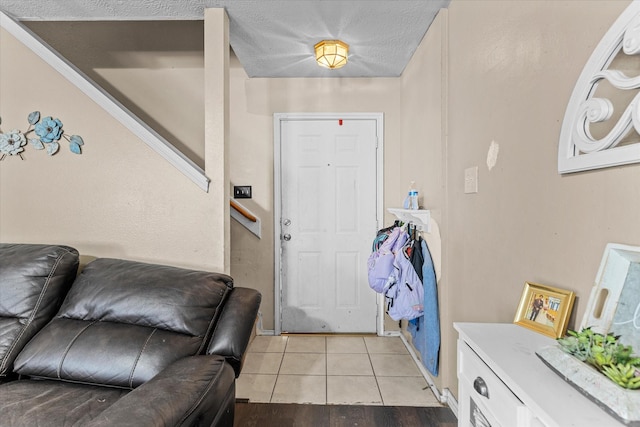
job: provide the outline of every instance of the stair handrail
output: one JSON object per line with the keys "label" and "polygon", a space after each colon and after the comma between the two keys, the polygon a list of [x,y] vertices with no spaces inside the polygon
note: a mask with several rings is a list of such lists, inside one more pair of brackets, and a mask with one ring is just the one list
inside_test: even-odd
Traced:
{"label": "stair handrail", "polygon": [[238,201],[231,197],[230,198],[230,216],[235,220],[260,239],[262,227],[260,218],[253,214],[250,210],[246,208]]}
{"label": "stair handrail", "polygon": [[249,212],[241,205],[233,199],[231,199],[230,202],[230,206],[240,213],[242,215],[248,220],[252,222],[257,222],[257,217]]}

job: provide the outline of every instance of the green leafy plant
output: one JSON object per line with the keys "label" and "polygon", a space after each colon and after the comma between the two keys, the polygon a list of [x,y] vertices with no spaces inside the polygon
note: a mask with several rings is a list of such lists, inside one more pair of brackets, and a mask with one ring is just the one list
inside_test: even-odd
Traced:
{"label": "green leafy plant", "polygon": [[629,345],[624,345],[618,341],[620,337],[610,333],[604,335],[593,331],[590,326],[579,331],[567,330],[567,336],[556,339],[562,350],[582,361],[592,366],[617,384],[628,389],[640,389],[640,358],[633,355],[633,348]]}

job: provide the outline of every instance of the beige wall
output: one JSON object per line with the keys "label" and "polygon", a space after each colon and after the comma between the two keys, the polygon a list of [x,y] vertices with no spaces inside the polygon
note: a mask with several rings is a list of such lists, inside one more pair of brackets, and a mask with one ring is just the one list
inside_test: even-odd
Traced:
{"label": "beige wall", "polygon": [[[273,114],[277,112],[383,112],[385,116],[385,169],[395,172],[402,156],[400,141],[400,79],[249,79],[233,54],[229,68],[229,107],[221,121],[228,120],[229,166],[230,183],[223,191],[228,193],[231,185],[253,185],[253,199],[244,201],[244,205],[262,219],[262,239],[258,239],[235,221],[229,221],[228,211],[223,215],[230,230],[230,270],[237,285],[256,288],[263,293],[261,328],[274,329]],[[205,30],[202,22],[28,22],[29,27],[89,76],[105,88],[199,165],[205,166],[205,139],[203,129],[209,129],[203,113],[206,93],[211,100],[216,98],[209,89],[202,90],[203,85],[216,83],[204,71],[205,64],[203,40]],[[157,201],[151,194],[148,199],[128,189],[129,183],[124,181],[122,190],[147,209],[156,212],[164,220],[144,223],[135,217],[119,216],[118,226],[126,230],[124,234],[111,234],[110,212],[101,208],[86,220],[86,229],[96,221],[108,221],[99,231],[106,234],[122,248],[98,250],[93,249],[104,237],[87,237],[87,243],[78,249],[96,256],[142,257],[149,248],[136,240],[130,241],[127,236],[131,229],[146,234],[157,249],[145,258],[163,262],[201,264],[200,245],[216,236],[197,233],[208,214],[189,200],[202,197],[195,188],[186,188],[195,195],[184,197],[180,217],[164,217],[162,211],[165,204],[174,210],[174,195],[170,192]],[[127,136],[126,146],[134,145],[148,155],[131,158],[130,164],[153,161],[178,178],[172,182],[176,189],[190,184],[142,144]],[[175,261],[158,243],[165,241],[164,228],[170,228],[171,220],[183,223],[171,231],[180,236],[182,232],[189,240],[179,245],[180,258]],[[402,189],[397,191],[395,184],[385,185],[385,193],[397,195],[390,205],[397,206],[407,189],[403,179]],[[98,199],[117,190],[101,185],[91,197]],[[19,208],[10,207],[4,220],[9,225],[19,213]],[[167,175],[144,165],[139,166],[151,180],[157,175]],[[1,239],[26,240],[23,236],[12,237],[7,225],[0,232]],[[69,226],[60,232],[62,240],[69,242]],[[89,144],[93,139],[74,129],[89,141],[83,159],[89,157]],[[113,126],[109,118],[101,116],[97,123],[106,122],[105,127]],[[212,161],[213,169],[206,165],[207,175],[211,177],[218,163]],[[53,73],[48,73],[39,80],[60,79]],[[119,145],[112,157],[119,162],[118,150],[128,151]],[[14,206],[15,201],[3,198],[3,206]],[[207,47],[219,45],[208,38]],[[395,322],[388,322],[387,328],[396,328]],[[88,127],[96,126],[93,119],[87,122]],[[30,239],[37,241],[43,234],[37,234]],[[71,203],[71,209],[86,209]],[[4,84],[9,85],[13,82],[3,77]],[[388,173],[390,182],[394,182],[394,174]],[[119,144],[125,144],[125,140],[118,136]],[[102,153],[99,160],[104,163],[105,159]],[[141,254],[134,253],[139,245]],[[197,234],[195,241],[190,234]]]}
{"label": "beige wall", "polygon": [[[400,79],[250,79],[232,55],[229,72],[229,171],[231,184],[253,185],[254,197],[245,204],[262,219],[264,237],[260,240],[231,220],[231,272],[239,285],[254,287],[263,293],[263,329],[273,329],[273,112],[383,112],[385,116],[385,208],[401,204],[408,182],[414,179],[440,227],[442,259],[439,287],[442,319],[441,373],[437,385],[457,393],[455,366],[455,321],[512,322],[525,280],[577,291],[574,319],[581,318],[606,242],[640,245],[637,213],[640,208],[640,165],[561,176],[557,174],[558,137],[566,105],[578,75],[599,40],[629,1],[476,1],[454,0],[447,11],[438,17]],[[222,211],[210,198],[92,104],[77,94],[53,71],[40,77],[41,65],[2,33],[0,63],[0,111],[5,129],[26,124],[26,115],[35,108],[58,115],[69,130],[82,135],[87,142],[85,154],[76,157],[64,152],[51,159],[29,148],[27,160],[8,159],[0,163],[0,241],[41,241],[69,243],[91,256],[115,256],[213,268],[219,263],[210,242],[218,235],[207,223]],[[191,77],[193,82],[179,100],[166,101],[168,108],[198,113],[204,102],[198,95],[204,77],[197,77],[197,65],[175,75],[165,84],[179,85]],[[124,74],[139,78],[138,70],[119,71],[106,65],[100,75],[109,76],[114,87],[125,87],[133,104],[145,102],[148,91],[136,92]],[[193,160],[204,163],[206,150],[201,135],[205,119],[199,119],[197,135],[179,136]],[[464,168],[479,166],[479,193],[463,194]],[[496,167],[489,172],[485,161],[491,141],[501,146]],[[131,52],[124,56],[128,61],[153,61],[153,55]],[[166,133],[177,135],[183,127],[168,120]],[[165,122],[159,108],[152,121]]]}
{"label": "beige wall", "polygon": [[[231,97],[230,101],[231,177],[232,185],[253,185],[253,199],[241,201],[248,208],[262,219],[262,239],[258,239],[237,223],[232,220],[231,235],[232,275],[235,281],[256,288],[262,292],[263,298],[261,309],[263,329],[274,330],[274,229],[273,206],[273,113],[339,112],[384,112],[385,140],[385,174],[392,177],[401,156],[400,78],[366,78],[346,79],[334,78],[318,79],[293,78],[270,79],[248,78],[240,63],[232,56],[230,84]],[[385,194],[393,194],[392,186],[385,182]],[[398,327],[392,322],[388,322],[387,328]]]}
{"label": "beige wall", "polygon": [[204,169],[204,97],[204,21],[177,21],[63,22],[29,21],[24,23],[68,60],[197,164]]}
{"label": "beige wall", "polygon": [[[389,174],[388,185],[394,189],[387,201],[388,206],[399,206],[402,201],[400,196],[405,194],[410,181],[415,181],[415,186],[419,191],[421,206],[431,211],[433,221],[431,233],[423,233],[429,247],[439,283],[439,309],[442,317],[446,318],[448,296],[447,288],[443,286],[442,267],[446,264],[442,257],[443,246],[442,235],[446,229],[447,217],[445,192],[446,174],[446,146],[445,142],[447,94],[447,10],[443,9],[439,13],[401,77],[401,112],[402,122],[401,155],[398,166],[393,166],[394,174]],[[440,375],[433,380],[439,389],[444,388]],[[442,364],[447,368],[449,364],[443,360]],[[393,222],[390,217],[387,222]]]}
{"label": "beige wall", "polygon": [[229,70],[230,58],[229,35],[229,21],[224,9],[218,8],[205,9],[205,29],[204,36],[207,41],[204,54],[204,94],[205,173],[210,180],[209,193],[212,202],[218,209],[208,221],[219,234],[205,236],[213,239],[213,243],[217,249],[220,262],[219,272],[230,273],[230,209],[229,202],[230,194],[229,185],[230,181],[229,100]]}
{"label": "beige wall", "polygon": [[[85,141],[82,156],[72,155],[64,143],[60,153],[52,157],[27,146],[23,162],[17,156],[0,161],[0,241],[7,242],[63,243],[74,246],[82,253],[85,262],[93,257],[116,257],[222,271],[229,271],[225,244],[228,238],[227,203],[223,203],[225,185],[220,185],[220,178],[207,194],[127,130],[10,35],[2,30],[0,38],[0,111],[3,130],[27,129],[27,114],[35,110],[61,119],[67,132],[81,135]],[[203,154],[207,169],[224,170],[224,152]],[[224,81],[223,63],[208,70],[215,81]],[[224,18],[218,15],[212,25],[224,29]],[[223,30],[216,33],[217,45],[224,46]],[[203,140],[203,126],[198,129],[199,138]],[[220,117],[214,113],[210,120],[219,121]],[[197,114],[204,115],[201,102]],[[160,40],[171,35],[157,34]]]}
{"label": "beige wall", "polygon": [[[456,321],[512,322],[525,280],[576,291],[577,296],[573,318],[581,319],[606,243],[613,242],[640,245],[640,235],[637,214],[640,209],[640,166],[636,165],[562,176],[557,173],[558,139],[565,109],[577,78],[596,45],[629,1],[454,1],[449,6],[448,33],[448,124],[446,176],[447,226],[444,233],[446,268],[441,285],[450,296],[446,304],[443,328],[445,338],[440,358],[449,362],[441,380],[457,394],[454,359],[456,334],[451,324]],[[479,193],[464,195],[464,168],[479,166]],[[489,171],[486,162],[488,149],[493,140],[500,145],[497,167]]]}

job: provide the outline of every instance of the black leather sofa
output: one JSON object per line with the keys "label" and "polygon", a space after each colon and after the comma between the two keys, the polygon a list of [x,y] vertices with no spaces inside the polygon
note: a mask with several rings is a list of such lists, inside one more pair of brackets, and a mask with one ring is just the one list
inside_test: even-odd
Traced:
{"label": "black leather sofa", "polygon": [[0,426],[232,426],[235,402],[235,380],[240,373],[245,350],[249,342],[260,302],[260,294],[253,289],[234,287],[231,277],[221,274],[115,259],[98,259],[89,263],[77,277],[78,251],[64,246],[18,244],[0,244]]}

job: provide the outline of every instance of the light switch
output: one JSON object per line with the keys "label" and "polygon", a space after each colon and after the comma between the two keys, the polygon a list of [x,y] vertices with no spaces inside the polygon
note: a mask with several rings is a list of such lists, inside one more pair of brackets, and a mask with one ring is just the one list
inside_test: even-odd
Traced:
{"label": "light switch", "polygon": [[250,186],[234,186],[233,189],[234,198],[239,199],[248,199],[252,198],[252,187]]}
{"label": "light switch", "polygon": [[465,169],[464,173],[464,180],[465,178],[464,187],[464,194],[478,193],[478,167],[476,166]]}

